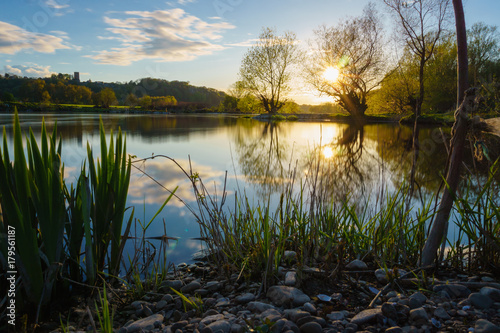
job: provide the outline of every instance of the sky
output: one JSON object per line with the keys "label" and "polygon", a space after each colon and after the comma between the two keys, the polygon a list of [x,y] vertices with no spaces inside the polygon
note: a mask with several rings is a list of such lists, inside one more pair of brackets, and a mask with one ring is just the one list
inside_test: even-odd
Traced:
{"label": "sky", "polygon": [[[52,74],[80,72],[80,80],[85,81],[123,82],[146,77],[153,77],[168,80],[187,81],[196,86],[205,86],[226,91],[238,78],[237,74],[244,54],[256,39],[264,27],[275,27],[278,32],[293,31],[302,45],[307,45],[307,40],[313,37],[313,31],[321,25],[333,26],[346,18],[360,15],[368,0],[130,0],[23,0],[9,1],[3,0],[0,13],[0,75],[6,73],[32,77],[44,77]],[[480,21],[490,25],[497,25],[500,12],[500,0],[463,0],[467,26]],[[294,96],[297,102],[316,104],[321,101],[314,92],[304,88]],[[376,3],[386,22],[390,22],[390,16],[385,12],[380,0]]]}

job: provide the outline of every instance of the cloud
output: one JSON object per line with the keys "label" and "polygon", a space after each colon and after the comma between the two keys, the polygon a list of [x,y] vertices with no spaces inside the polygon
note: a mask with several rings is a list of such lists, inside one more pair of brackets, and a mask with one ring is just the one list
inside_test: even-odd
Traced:
{"label": "cloud", "polygon": [[30,32],[17,26],[4,22],[0,21],[0,53],[7,54],[14,54],[22,50],[31,49],[34,51],[42,53],[53,53],[59,49],[68,49],[71,47],[64,44],[63,38],[47,34]]}
{"label": "cloud", "polygon": [[197,0],[179,0],[177,1],[180,5],[184,5],[186,4],[195,2]]}
{"label": "cloud", "polygon": [[259,41],[259,39],[250,39],[242,42],[236,43],[225,44],[229,46],[246,47],[250,47],[255,45],[255,42]]}
{"label": "cloud", "polygon": [[99,36],[98,39],[117,39],[121,45],[86,56],[102,64],[110,64],[126,66],[134,62],[146,59],[161,61],[189,61],[203,55],[208,55],[225,48],[215,42],[222,38],[221,32],[236,27],[226,22],[209,23],[187,13],[181,9],[177,8],[171,10],[143,11],[125,11],[126,18],[118,18],[104,17],[104,21],[111,27],[105,29],[113,35],[109,36]]}
{"label": "cloud", "polygon": [[30,64],[26,65],[17,65],[13,66],[7,65],[4,66],[4,74],[7,73],[16,75],[20,76],[35,77],[48,77],[56,73],[50,70],[50,66],[43,66],[35,64]]}
{"label": "cloud", "polygon": [[62,16],[68,13],[72,13],[75,11],[72,9],[70,9],[70,5],[64,2],[68,2],[70,0],[44,0],[43,4],[54,11],[52,14],[55,16]]}

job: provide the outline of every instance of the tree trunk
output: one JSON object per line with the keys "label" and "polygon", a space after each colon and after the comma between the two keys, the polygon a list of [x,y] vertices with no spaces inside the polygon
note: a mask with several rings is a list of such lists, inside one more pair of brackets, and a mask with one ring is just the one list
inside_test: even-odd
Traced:
{"label": "tree trunk", "polygon": [[[448,187],[444,192],[430,232],[423,249],[421,264],[423,267],[431,265],[437,257],[437,252],[440,245],[443,241],[447,232],[448,220],[453,203],[453,199],[460,180],[460,169],[462,161],[465,141],[468,129],[468,116],[474,106],[475,91],[471,90],[455,113],[455,122],[452,131],[452,138],[450,154],[450,164],[446,179]],[[458,54],[458,96],[464,96],[464,92],[467,82],[467,58],[467,49],[466,30],[462,2],[461,0],[453,0],[456,22]],[[465,65],[465,68],[461,67]]]}

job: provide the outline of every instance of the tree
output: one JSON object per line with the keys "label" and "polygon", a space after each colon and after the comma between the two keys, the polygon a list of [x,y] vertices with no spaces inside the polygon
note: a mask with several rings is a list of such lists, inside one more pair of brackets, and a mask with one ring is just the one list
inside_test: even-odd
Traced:
{"label": "tree", "polygon": [[270,28],[264,28],[257,42],[247,52],[243,58],[239,73],[240,79],[245,90],[259,99],[267,112],[271,114],[277,113],[283,106],[286,100],[284,96],[290,88],[291,77],[293,66],[299,62],[300,55],[295,34],[291,32],[286,32],[281,36],[276,33],[276,31]]}
{"label": "tree", "polygon": [[489,72],[486,65],[490,62],[498,61],[500,52],[499,41],[500,36],[499,35],[496,26],[489,26],[480,22],[472,25],[471,29],[469,29],[467,34],[468,38],[468,46],[469,72],[472,76],[470,82],[477,86],[480,79],[487,80],[487,76]]}
{"label": "tree", "polygon": [[108,87],[109,88],[105,88],[99,92],[99,98],[98,96],[99,105],[100,105],[105,108],[109,108],[112,104],[116,102],[116,98],[115,93],[113,89]]}
{"label": "tree", "polygon": [[449,14],[449,0],[382,0],[388,7],[399,24],[396,30],[397,35],[401,37],[403,43],[417,56],[419,67],[419,92],[415,110],[415,120],[420,115],[423,101],[425,96],[424,80],[425,66],[434,53],[437,44],[444,30],[445,21]]}
{"label": "tree", "polygon": [[333,27],[322,26],[314,32],[316,37],[312,43],[313,52],[306,69],[306,74],[308,82],[321,93],[337,98],[339,104],[356,119],[362,118],[367,108],[367,97],[370,91],[377,87],[380,81],[384,66],[382,25],[378,18],[377,13],[373,4],[369,4],[364,10],[362,16],[351,18]]}

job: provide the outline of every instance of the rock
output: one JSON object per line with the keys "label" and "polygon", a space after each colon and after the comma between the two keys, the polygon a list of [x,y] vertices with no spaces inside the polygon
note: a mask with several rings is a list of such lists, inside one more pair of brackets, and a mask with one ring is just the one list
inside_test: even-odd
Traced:
{"label": "rock", "polygon": [[482,309],[487,309],[491,307],[493,303],[493,300],[489,297],[481,293],[473,293],[469,295],[468,299],[471,305],[472,304],[475,308]]}
{"label": "rock", "polygon": [[285,285],[288,286],[292,286],[292,287],[297,285],[297,273],[294,271],[290,271],[286,273],[285,278]]}
{"label": "rock", "polygon": [[286,319],[281,319],[277,321],[271,327],[271,333],[278,333],[282,332],[283,328],[284,328],[287,321]]}
{"label": "rock", "polygon": [[308,312],[312,314],[315,314],[317,311],[316,307],[310,303],[308,302],[309,303],[305,303],[302,308],[303,310]]}
{"label": "rock", "polygon": [[178,291],[182,288],[183,284],[181,280],[166,280],[161,283],[162,287],[168,288],[172,288]]}
{"label": "rock", "polygon": [[300,331],[304,333],[322,333],[322,329],[321,325],[316,322],[312,321],[304,324],[301,326],[300,327]]}
{"label": "rock", "polygon": [[196,281],[193,281],[189,283],[181,288],[181,293],[185,294],[189,294],[196,290],[201,288],[201,284],[200,283]]}
{"label": "rock", "polygon": [[462,285],[458,284],[441,284],[443,285],[438,285],[434,286],[433,290],[435,293],[439,293],[441,291],[446,291],[448,295],[452,298],[463,298],[468,297],[471,293],[471,291],[466,287]]}
{"label": "rock", "polygon": [[296,288],[287,286],[272,286],[268,291],[266,296],[277,306],[299,306],[305,303],[310,301],[310,298],[306,295],[300,290]]}
{"label": "rock", "polygon": [[164,318],[163,315],[159,314],[154,314],[154,315],[135,321],[126,326],[125,327],[127,333],[139,332],[144,331],[150,331],[161,326],[162,323]]}
{"label": "rock", "polygon": [[427,297],[423,294],[421,292],[417,292],[413,294],[412,294],[409,299],[409,305],[411,309],[421,307],[424,305],[427,299]]}
{"label": "rock", "polygon": [[246,304],[250,302],[255,300],[255,295],[251,293],[245,293],[245,294],[238,296],[235,298],[235,302],[238,304]]}
{"label": "rock", "polygon": [[500,327],[496,325],[495,325],[489,321],[484,319],[480,319],[476,321],[475,326],[475,333],[496,333],[500,332]]}
{"label": "rock", "polygon": [[423,325],[428,323],[429,319],[429,318],[425,309],[421,307],[419,308],[418,308],[410,310],[410,319],[417,325]]}
{"label": "rock", "polygon": [[220,320],[215,322],[214,322],[207,326],[211,331],[213,333],[230,333],[231,331],[231,324],[226,320]]}
{"label": "rock", "polygon": [[434,316],[440,319],[445,320],[449,320],[451,317],[446,310],[442,307],[437,307],[434,311]]}
{"label": "rock", "polygon": [[395,320],[396,320],[398,316],[397,311],[395,306],[390,303],[383,303],[381,308],[382,314],[388,318]]}
{"label": "rock", "polygon": [[292,309],[288,310],[285,310],[285,314],[287,318],[288,319],[295,323],[301,318],[303,317],[310,316],[310,313],[303,311],[299,309]]}
{"label": "rock", "polygon": [[253,301],[255,302],[252,302],[248,303],[247,308],[250,311],[254,312],[261,313],[267,310],[268,309],[273,309],[275,308],[273,305],[261,302]]}
{"label": "rock", "polygon": [[208,325],[214,322],[219,321],[224,319],[224,315],[220,314],[215,314],[213,315],[207,316],[200,321],[200,323],[204,325]]}
{"label": "rock", "polygon": [[216,281],[210,281],[205,285],[205,289],[206,289],[211,292],[214,292],[219,290],[222,289],[223,285],[223,283]]}
{"label": "rock", "polygon": [[348,264],[346,265],[346,269],[349,270],[364,270],[368,269],[367,264],[362,261],[358,259],[355,259]]}
{"label": "rock", "polygon": [[278,310],[274,309],[268,309],[260,314],[260,318],[262,322],[270,321],[271,322],[275,322],[281,319],[282,317],[282,315]]}
{"label": "rock", "polygon": [[374,272],[377,279],[380,283],[386,284],[388,281],[389,280],[389,276],[393,276],[395,273],[396,272],[397,273],[397,277],[400,277],[406,274],[407,274],[407,272],[403,270],[398,270],[394,271],[393,269],[384,270],[386,269],[378,269]]}
{"label": "rock", "polygon": [[351,323],[358,325],[362,325],[366,323],[370,323],[378,321],[377,320],[377,316],[382,315],[382,311],[381,308],[377,308],[373,309],[369,309],[362,311],[354,316],[351,320]]}
{"label": "rock", "polygon": [[347,312],[349,311],[334,311],[327,315],[327,318],[333,321],[340,321],[345,319],[349,313]]}
{"label": "rock", "polygon": [[230,306],[231,304],[230,300],[227,298],[220,298],[219,300],[218,298],[216,305],[215,303],[215,307],[223,307]]}
{"label": "rock", "polygon": [[500,302],[500,290],[495,288],[489,287],[483,287],[480,291],[480,293],[490,298],[495,302]]}
{"label": "rock", "polygon": [[402,328],[398,326],[393,326],[395,327],[391,327],[386,330],[385,329],[385,333],[403,333],[403,329]]}
{"label": "rock", "polygon": [[297,253],[294,251],[284,251],[283,259],[287,262],[292,262],[296,261],[297,257]]}
{"label": "rock", "polygon": [[172,323],[171,330],[172,332],[176,332],[179,328],[181,331],[184,327],[188,325],[188,321],[184,320],[185,321],[179,321],[173,324]]}

